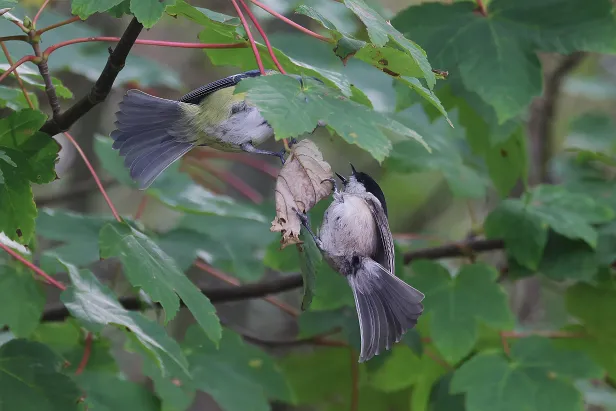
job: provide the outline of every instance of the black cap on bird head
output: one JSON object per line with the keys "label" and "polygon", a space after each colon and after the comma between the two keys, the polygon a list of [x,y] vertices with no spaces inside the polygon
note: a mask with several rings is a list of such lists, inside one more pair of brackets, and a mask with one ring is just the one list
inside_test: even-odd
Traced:
{"label": "black cap on bird head", "polygon": [[[358,172],[352,164],[350,164],[352,171],[351,176],[355,178],[357,182],[361,183],[365,187],[366,191],[374,195],[380,202],[386,216],[388,216],[387,207],[385,198],[384,194],[382,190],[376,181],[370,176],[366,173],[362,172]],[[348,180],[337,172],[335,173],[341,181],[344,186],[348,185]]]}

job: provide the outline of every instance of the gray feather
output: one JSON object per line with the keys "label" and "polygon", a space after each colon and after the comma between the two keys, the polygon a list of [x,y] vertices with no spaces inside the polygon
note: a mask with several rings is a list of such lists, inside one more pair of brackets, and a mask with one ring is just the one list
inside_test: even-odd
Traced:
{"label": "gray feather", "polygon": [[180,102],[155,97],[137,90],[129,90],[119,105],[120,110],[116,114],[116,129],[110,135],[114,141],[113,149],[119,150],[119,154],[124,157],[124,164],[129,169],[131,177],[138,183],[140,189],[144,189],[150,186],[157,177],[169,166],[194,147],[194,142],[197,138],[184,120]]}
{"label": "gray feather", "polygon": [[361,259],[359,267],[355,273],[347,276],[347,280],[352,288],[359,319],[361,336],[361,345],[360,362],[364,362],[386,350],[390,349],[394,343],[399,342],[407,330],[414,327],[423,311],[422,301],[425,296],[420,292],[393,275],[381,265],[369,258],[365,257]]}

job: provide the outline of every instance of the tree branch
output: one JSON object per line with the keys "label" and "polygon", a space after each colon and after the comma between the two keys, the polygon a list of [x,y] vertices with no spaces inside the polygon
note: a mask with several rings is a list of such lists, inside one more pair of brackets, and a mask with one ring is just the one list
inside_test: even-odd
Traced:
{"label": "tree branch", "polygon": [[[301,287],[303,283],[302,277],[299,273],[287,275],[270,281],[227,287],[207,287],[201,288],[201,292],[209,298],[212,303],[220,303],[258,298],[262,298],[269,295],[286,291]],[[503,241],[499,239],[488,240],[478,239],[436,247],[411,251],[404,255],[405,265],[416,259],[435,259],[467,256],[469,252],[483,252],[499,250],[504,247]],[[57,306],[44,311],[42,322],[49,322],[63,321],[70,314],[65,306]],[[129,296],[118,299],[126,310],[142,310],[145,306],[137,297]]]}
{"label": "tree branch", "polygon": [[408,264],[414,260],[421,259],[434,259],[458,257],[463,257],[471,255],[475,253],[499,250],[504,248],[504,243],[502,239],[474,239],[472,240],[456,243],[448,244],[440,246],[411,251],[404,254],[404,263]]}
{"label": "tree branch", "polygon": [[132,47],[144,26],[134,17],[120,39],[115,49],[110,55],[103,71],[87,96],[85,96],[63,113],[49,120],[42,126],[41,130],[51,136],[58,134],[69,129],[75,122],[107,97],[117,76],[124,66],[127,57]]}
{"label": "tree branch", "polygon": [[558,65],[550,74],[546,76],[543,95],[534,100],[530,108],[530,117],[528,123],[528,129],[530,140],[531,157],[530,184],[536,184],[550,182],[548,167],[549,160],[552,154],[552,150],[554,119],[556,112],[556,107],[561,93],[562,85],[568,74],[580,64],[586,55],[584,52],[576,52],[562,58]]}

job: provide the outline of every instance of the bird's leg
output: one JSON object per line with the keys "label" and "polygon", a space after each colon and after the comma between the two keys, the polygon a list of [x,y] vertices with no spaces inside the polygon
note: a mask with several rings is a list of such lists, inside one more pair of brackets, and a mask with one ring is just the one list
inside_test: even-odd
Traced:
{"label": "bird's leg", "polygon": [[279,157],[281,161],[284,166],[285,160],[284,155],[287,151],[283,149],[281,152],[276,152],[259,149],[255,147],[250,143],[242,143],[244,144],[240,144],[240,148],[247,153],[258,154],[274,156]]}
{"label": "bird's leg", "polygon": [[306,229],[312,237],[316,244],[318,248],[322,251],[323,249],[323,245],[321,240],[315,235],[310,226],[309,218],[308,217],[306,213],[302,213],[297,210],[294,207],[293,209],[296,213],[302,224]]}

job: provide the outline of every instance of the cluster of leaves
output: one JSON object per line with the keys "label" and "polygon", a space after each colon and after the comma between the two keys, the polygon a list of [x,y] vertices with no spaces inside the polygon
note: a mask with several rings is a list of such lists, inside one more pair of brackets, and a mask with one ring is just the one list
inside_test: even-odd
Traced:
{"label": "cluster of leaves", "polygon": [[[616,379],[616,291],[612,266],[616,258],[616,203],[613,168],[616,163],[615,126],[608,116],[586,115],[573,122],[565,150],[554,158],[554,173],[563,183],[531,187],[519,198],[504,198],[490,211],[482,226],[485,237],[503,240],[509,281],[534,275],[565,289],[561,299],[569,318],[550,330],[572,338],[551,341],[550,334],[525,338],[510,308],[499,268],[480,261],[454,268],[422,259],[404,267],[405,243],[396,243],[397,275],[425,293],[425,314],[399,345],[365,364],[356,365],[359,333],[353,298],[345,280],[319,261],[313,245],[302,233],[305,249],[279,249],[279,236],[270,231],[273,198],[258,207],[209,191],[180,170],[179,163],[169,168],[143,193],[180,217],[169,229],[155,229],[130,219],[118,223],[109,215],[92,215],[35,207],[31,185],[53,182],[58,145],[39,130],[47,117],[35,108],[29,110],[19,88],[0,87],[0,106],[14,111],[0,120],[0,243],[53,276],[67,272],[70,283],[59,297],[72,317],[61,322],[41,322],[46,304],[45,287],[22,262],[0,252],[0,325],[9,327],[0,334],[0,405],[19,410],[69,410],[84,409],[187,410],[198,391],[209,393],[224,411],[268,410],[273,401],[328,410],[350,409],[377,411],[391,409],[467,411],[548,410],[581,411],[586,398],[579,380]],[[453,195],[462,199],[483,199],[494,191],[504,197],[528,174],[524,110],[541,91],[542,74],[537,52],[614,51],[616,24],[610,0],[490,1],[486,10],[481,2],[428,3],[407,8],[389,22],[362,0],[346,0],[326,13],[325,6],[300,4],[291,9],[314,21],[330,40],[316,65],[312,43],[288,43],[273,51],[286,71],[303,77],[271,76],[245,80],[238,87],[272,124],[278,139],[311,133],[318,123],[381,162],[388,175],[431,171],[441,175]],[[240,335],[221,325],[211,302],[186,275],[198,259],[244,282],[257,282],[271,269],[285,275],[310,269],[317,277],[305,276],[305,309],[298,318],[299,337],[309,338],[338,328],[332,338],[351,347],[321,347],[276,358],[242,340]],[[202,26],[198,39],[205,43],[248,43],[240,19],[178,1],[130,0],[72,0],[72,12],[84,19],[97,12],[132,15],[149,28],[165,14]],[[51,69],[69,69],[96,79],[107,51],[74,48],[62,57],[50,60]],[[107,136],[95,139],[95,153],[103,169],[126,188],[136,188]],[[134,307],[92,273],[101,267],[100,259],[117,259],[134,296]],[[250,47],[204,51],[213,64],[253,70],[254,56]],[[176,76],[129,57],[125,73],[146,83],[179,86]],[[128,352],[142,359],[142,373],[154,381],[154,391],[127,380],[120,365]],[[179,342],[167,333],[180,309],[180,299],[196,322]],[[40,75],[23,65],[19,70],[29,90],[42,87]],[[48,35],[91,37],[90,28],[76,34],[70,25]],[[52,24],[63,19],[46,10],[38,25]],[[396,99],[390,110],[374,110],[381,100]],[[264,45],[257,45],[267,68],[273,68]],[[327,202],[322,200],[313,211],[313,227]],[[59,96],[71,98],[71,92],[54,79]],[[123,355],[112,354],[112,334]],[[382,87],[375,91],[361,76]],[[10,54],[22,55],[28,52],[15,47]],[[438,70],[449,71],[446,82]],[[38,239],[51,245],[39,249]]]}

